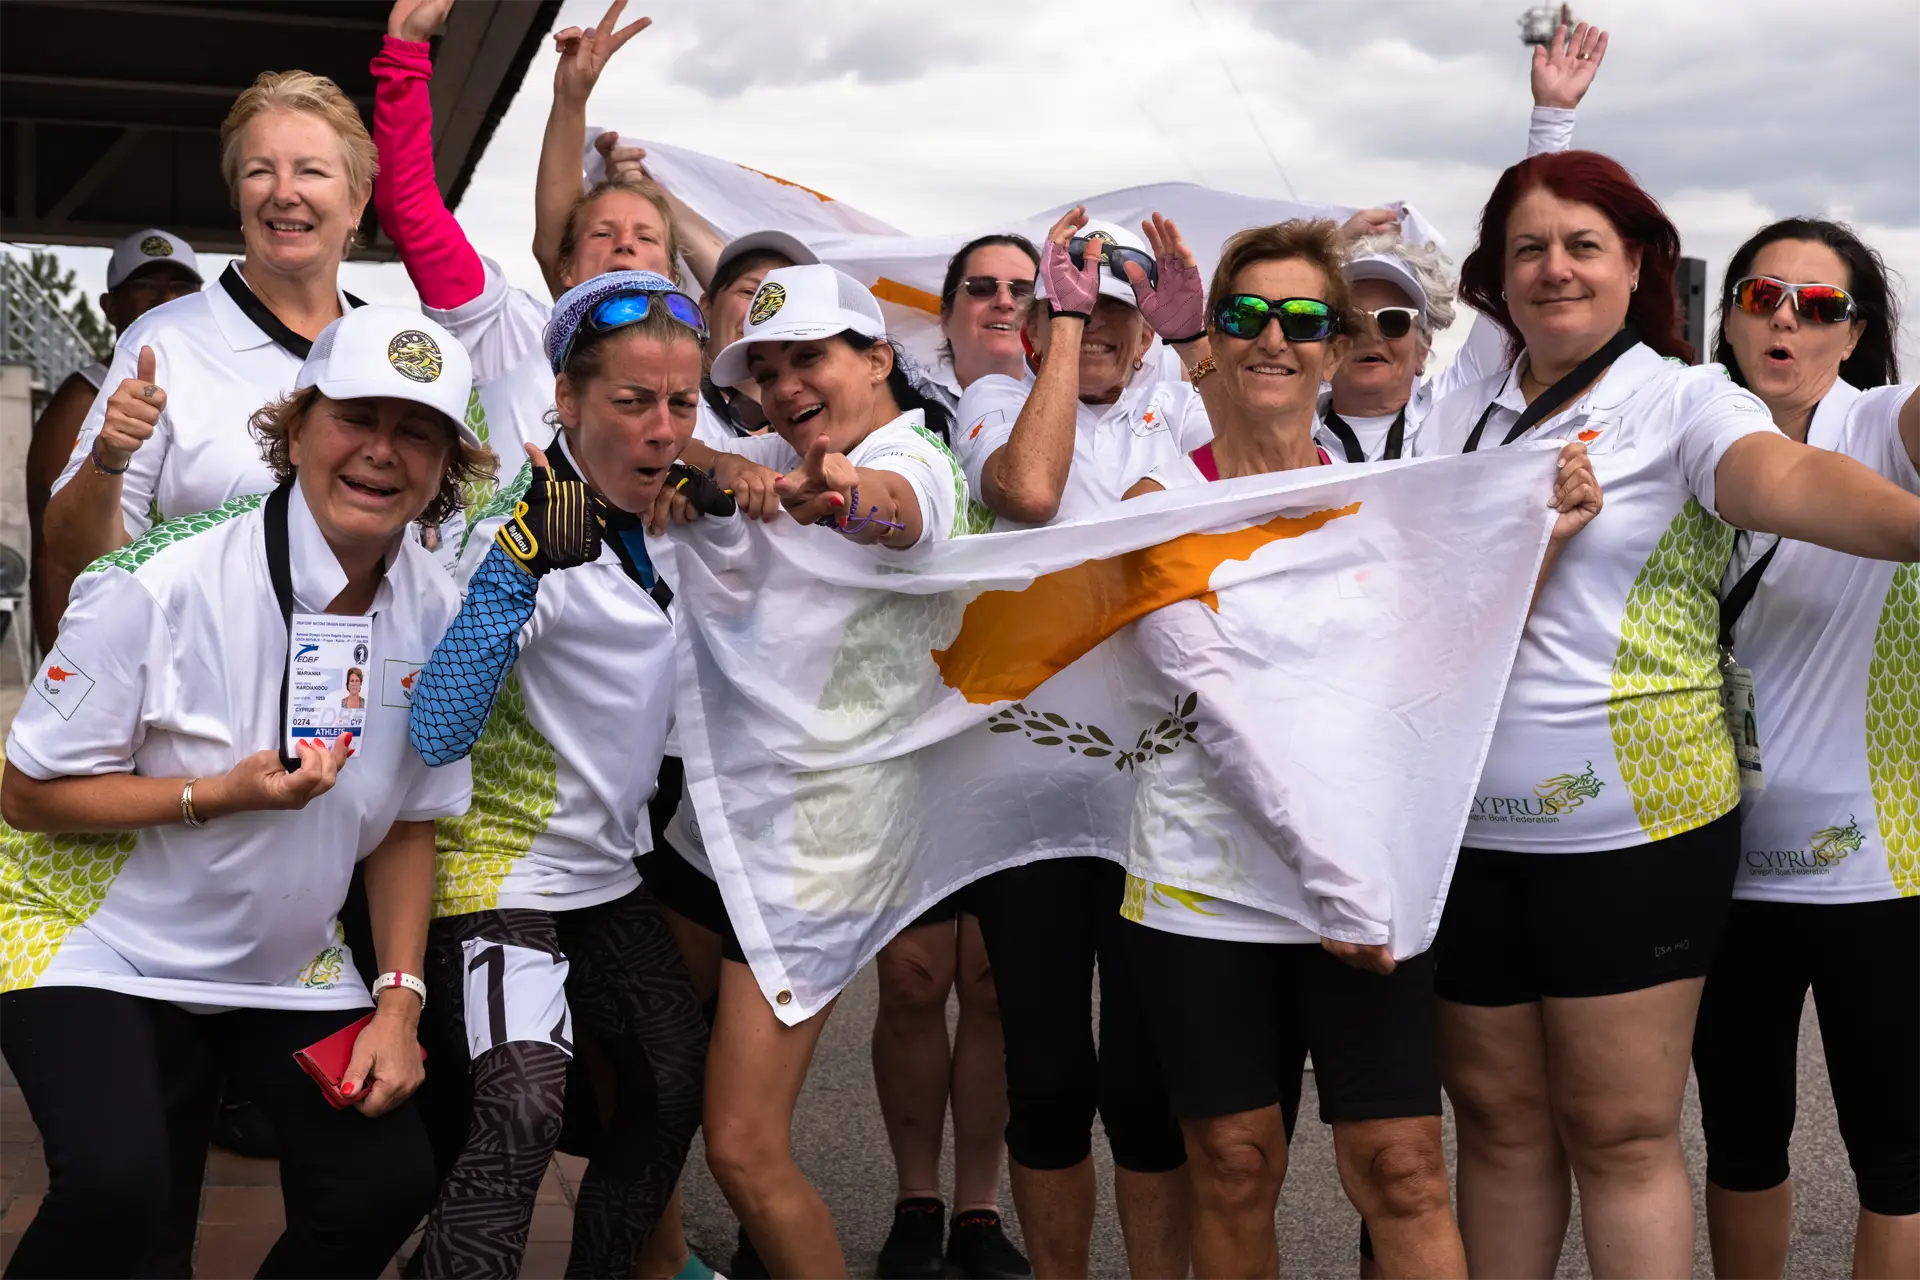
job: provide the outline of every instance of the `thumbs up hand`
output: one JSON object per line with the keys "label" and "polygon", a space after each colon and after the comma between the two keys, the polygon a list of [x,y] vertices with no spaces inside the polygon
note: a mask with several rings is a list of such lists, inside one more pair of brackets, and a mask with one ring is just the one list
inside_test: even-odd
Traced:
{"label": "thumbs up hand", "polygon": [[166,404],[166,393],[154,383],[156,360],[151,347],[142,347],[138,360],[136,377],[124,380],[109,399],[103,424],[93,446],[95,460],[104,470],[116,474],[126,468],[132,456],[152,435]]}

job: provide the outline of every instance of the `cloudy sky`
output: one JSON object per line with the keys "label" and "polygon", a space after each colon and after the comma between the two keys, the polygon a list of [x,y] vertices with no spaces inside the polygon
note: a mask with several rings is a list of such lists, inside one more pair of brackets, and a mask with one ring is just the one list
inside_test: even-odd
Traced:
{"label": "cloudy sky", "polygon": [[[1019,0],[634,0],[627,17],[650,12],[656,23],[616,56],[589,109],[593,121],[738,161],[825,191],[911,232],[974,231],[1094,192],[1155,181],[1187,180],[1255,194],[1357,204],[1409,200],[1447,233],[1456,259],[1469,248],[1479,208],[1500,169],[1522,154],[1528,107],[1527,50],[1517,41],[1519,0],[1111,0],[1093,7]],[[1907,378],[1920,376],[1920,69],[1920,27],[1912,0],[1591,0],[1575,10],[1613,33],[1606,65],[1582,109],[1575,143],[1613,154],[1636,172],[1679,224],[1687,253],[1708,259],[1713,289],[1730,250],[1765,220],[1796,212],[1848,218],[1903,276]],[[458,211],[472,240],[529,290],[541,288],[530,253],[531,180],[555,59],[550,47],[534,63]],[[348,288],[383,301],[412,301],[404,271],[390,265],[349,267]],[[567,0],[558,26],[591,24],[604,9],[596,0]],[[97,293],[105,253],[65,250]]]}

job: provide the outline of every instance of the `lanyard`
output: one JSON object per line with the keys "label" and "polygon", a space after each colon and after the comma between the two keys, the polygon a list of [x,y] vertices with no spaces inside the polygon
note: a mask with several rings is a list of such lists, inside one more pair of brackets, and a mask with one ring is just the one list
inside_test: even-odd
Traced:
{"label": "lanyard", "polygon": [[[293,331],[254,294],[240,274],[235,263],[230,262],[218,280],[223,289],[248,320],[278,346],[304,361],[311,352],[312,341]],[[343,291],[348,306],[354,308],[366,305],[363,300]]]}
{"label": "lanyard", "polygon": [[1782,541],[1777,541],[1746,571],[1721,603],[1720,616],[1719,644],[1724,651],[1733,647],[1733,633],[1739,619],[1756,593],[1761,578],[1780,547]]}
{"label": "lanyard", "polygon": [[[1360,464],[1369,461],[1351,425],[1329,407],[1323,418],[1324,423],[1340,442],[1349,463]],[[1402,456],[1407,406],[1403,405],[1390,426],[1381,460],[1396,460]]]}
{"label": "lanyard", "polygon": [[[1512,443],[1538,423],[1560,410],[1583,388],[1600,376],[1603,371],[1640,341],[1637,329],[1629,324],[1569,373],[1546,389],[1526,407],[1501,441],[1502,445]],[[1489,402],[1465,443],[1463,452],[1475,452],[1497,402]]]}
{"label": "lanyard", "polygon": [[[288,657],[282,660],[279,735],[276,745],[284,768],[291,772],[301,767],[298,759],[284,753],[288,730],[288,710],[293,629],[294,599],[291,579],[288,510],[291,489],[296,480],[290,480],[278,486],[267,495],[262,507],[265,545],[270,580],[288,637]],[[384,559],[379,572],[385,573]]]}

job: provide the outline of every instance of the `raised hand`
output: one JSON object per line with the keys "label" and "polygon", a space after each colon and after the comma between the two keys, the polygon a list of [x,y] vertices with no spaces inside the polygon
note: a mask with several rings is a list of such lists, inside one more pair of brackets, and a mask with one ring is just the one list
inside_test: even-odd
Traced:
{"label": "raised hand", "polygon": [[582,103],[587,99],[610,58],[630,39],[651,24],[651,18],[643,17],[623,28],[616,27],[627,0],[615,0],[597,25],[584,29],[570,27],[554,35],[555,46],[560,56],[555,72],[554,89],[556,97]]}
{"label": "raised hand", "polygon": [[601,552],[600,499],[581,481],[557,481],[553,476],[545,453],[530,442],[525,447],[533,465],[531,484],[511,517],[495,534],[496,542],[525,571],[537,577],[597,560]]}
{"label": "raised hand", "polygon": [[96,462],[115,472],[125,469],[131,457],[152,435],[167,402],[166,392],[154,383],[156,360],[151,348],[143,346],[138,358],[136,376],[123,381],[109,399],[103,423],[93,446]]}
{"label": "raised hand", "polygon": [[651,178],[644,164],[647,154],[644,147],[619,147],[619,135],[612,131],[600,134],[594,141],[595,149],[601,154],[605,168],[605,180],[616,183],[637,178]]}
{"label": "raised hand", "polygon": [[1359,210],[1342,224],[1340,232],[1345,243],[1349,245],[1367,236],[1378,234],[1393,233],[1399,231],[1399,213],[1391,208],[1377,207]]}
{"label": "raised hand", "polygon": [[1599,514],[1603,505],[1603,496],[1585,444],[1576,441],[1565,444],[1560,455],[1554,493],[1550,504],[1559,513],[1551,537],[1556,541],[1564,541],[1574,536]]}
{"label": "raised hand", "polygon": [[1572,109],[1578,105],[1590,87],[1607,49],[1608,33],[1582,21],[1568,37],[1565,26],[1557,27],[1550,45],[1536,47],[1532,57],[1531,84],[1533,100],[1536,106]]}
{"label": "raised hand", "polygon": [[845,455],[833,452],[827,435],[823,433],[813,442],[799,468],[781,477],[774,486],[779,500],[793,518],[802,523],[843,523],[850,509],[852,492],[857,484],[857,470]]}
{"label": "raised hand", "polygon": [[1077,206],[1062,215],[1048,232],[1040,263],[1040,274],[1045,282],[1050,310],[1053,315],[1073,315],[1090,320],[1098,293],[1098,281],[1101,259],[1091,254],[1084,255],[1083,266],[1076,268],[1072,263],[1068,249],[1069,242],[1088,221],[1084,206]]}
{"label": "raised hand", "polygon": [[443,26],[454,0],[396,0],[388,18],[387,33],[396,38],[413,42],[426,42]]}
{"label": "raised hand", "polygon": [[1126,277],[1133,290],[1138,308],[1158,336],[1171,345],[1192,341],[1205,335],[1205,288],[1194,256],[1186,244],[1175,223],[1156,212],[1141,226],[1157,263],[1158,285],[1149,282],[1148,274],[1135,262],[1125,264]]}

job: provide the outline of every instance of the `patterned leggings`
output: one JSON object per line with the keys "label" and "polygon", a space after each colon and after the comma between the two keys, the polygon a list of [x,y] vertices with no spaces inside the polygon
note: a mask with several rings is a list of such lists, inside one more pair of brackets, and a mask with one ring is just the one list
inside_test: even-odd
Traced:
{"label": "patterned leggings", "polygon": [[[448,1175],[409,1273],[429,1277],[517,1277],[538,1190],[561,1132],[572,1043],[564,1017],[549,1026],[538,983],[539,953],[567,962],[564,1007],[612,1062],[613,1104],[579,1190],[567,1276],[630,1276],[634,1258],[674,1189],[701,1114],[707,1027],[676,946],[651,893],[643,886],[610,903],[562,912],[510,909],[438,919],[431,926],[427,964],[440,1043],[470,1048],[471,1113],[466,1142]],[[530,961],[531,967],[510,967],[497,944]]]}

